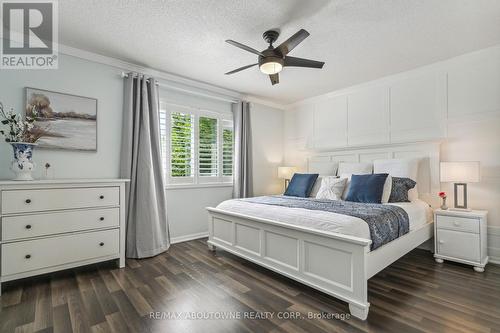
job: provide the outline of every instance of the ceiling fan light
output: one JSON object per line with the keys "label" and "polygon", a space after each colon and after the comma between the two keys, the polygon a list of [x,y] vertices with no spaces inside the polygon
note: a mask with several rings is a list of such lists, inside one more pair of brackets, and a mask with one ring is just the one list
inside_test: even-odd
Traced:
{"label": "ceiling fan light", "polygon": [[261,72],[268,75],[276,74],[280,72],[283,68],[284,62],[282,58],[271,56],[268,56],[264,57],[260,57],[259,60],[259,67]]}
{"label": "ceiling fan light", "polygon": [[262,73],[270,75],[270,74],[274,74],[279,73],[282,69],[283,67],[281,63],[277,62],[268,62],[260,65],[260,69]]}

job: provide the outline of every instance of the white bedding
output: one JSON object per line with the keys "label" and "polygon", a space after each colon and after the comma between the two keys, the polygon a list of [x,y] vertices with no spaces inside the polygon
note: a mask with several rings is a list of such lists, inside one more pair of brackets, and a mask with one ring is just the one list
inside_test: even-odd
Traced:
{"label": "white bedding", "polygon": [[[327,231],[349,235],[367,239],[371,239],[368,224],[360,218],[330,212],[315,210],[311,210],[300,208],[293,208],[254,203],[231,199],[223,202],[216,207],[219,209],[254,217],[277,221],[300,226],[306,226],[318,230]],[[409,224],[410,232],[415,229],[431,221],[432,221],[432,210],[426,202],[420,200],[406,203],[388,203],[388,205],[395,205],[404,209],[407,213],[409,217]]]}

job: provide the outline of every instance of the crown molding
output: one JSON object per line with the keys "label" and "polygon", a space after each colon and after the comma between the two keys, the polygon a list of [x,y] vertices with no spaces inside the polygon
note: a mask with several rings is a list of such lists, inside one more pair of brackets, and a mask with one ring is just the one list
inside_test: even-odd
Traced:
{"label": "crown molding", "polygon": [[262,105],[281,110],[286,110],[286,105],[273,102],[251,95],[244,95],[243,94],[242,99],[251,103]]}
{"label": "crown molding", "polygon": [[[224,96],[238,99],[242,99],[242,94],[236,91],[216,86],[211,84],[162,71],[129,62],[116,58],[106,56],[80,49],[60,44],[59,45],[59,53],[74,57],[109,66],[125,71],[138,72],[153,76],[155,79],[167,81],[174,84],[194,88]],[[121,72],[117,72],[117,75],[121,75]]]}

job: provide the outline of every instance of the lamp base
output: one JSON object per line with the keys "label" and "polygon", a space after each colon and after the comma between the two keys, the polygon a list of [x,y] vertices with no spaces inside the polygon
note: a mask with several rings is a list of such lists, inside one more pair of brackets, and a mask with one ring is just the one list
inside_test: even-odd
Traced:
{"label": "lamp base", "polygon": [[[455,183],[454,186],[454,209],[459,210],[468,210],[467,199],[467,184],[465,183]],[[458,195],[459,187],[462,188],[463,197],[462,199],[462,203],[460,206]]]}

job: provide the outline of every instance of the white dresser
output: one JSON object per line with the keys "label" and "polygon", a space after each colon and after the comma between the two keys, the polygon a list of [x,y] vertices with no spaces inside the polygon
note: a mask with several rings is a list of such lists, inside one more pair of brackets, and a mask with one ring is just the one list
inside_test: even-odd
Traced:
{"label": "white dresser", "polygon": [[119,259],[119,267],[125,266],[125,184],[128,180],[116,179],[94,179],[88,180],[78,179],[66,180],[45,180],[24,182],[16,181],[0,181],[0,214],[1,240],[0,283],[30,276],[113,259]]}
{"label": "white dresser", "polygon": [[474,270],[478,272],[483,272],[484,268],[488,261],[487,250],[487,212],[475,210],[469,211],[462,211],[446,210],[436,209],[435,214],[435,253],[434,255],[436,262],[441,263],[445,260],[454,261],[474,266]]}

